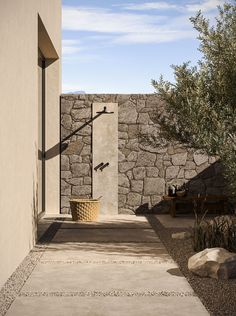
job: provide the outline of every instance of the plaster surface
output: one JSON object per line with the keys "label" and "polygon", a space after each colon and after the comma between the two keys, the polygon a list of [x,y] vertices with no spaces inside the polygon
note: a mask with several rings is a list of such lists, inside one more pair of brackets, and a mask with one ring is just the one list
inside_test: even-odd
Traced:
{"label": "plaster surface", "polygon": [[[92,224],[94,228],[86,224],[76,223],[80,228],[64,229],[63,225],[71,224],[70,218],[56,219],[52,224],[53,230],[48,235],[51,239],[45,239],[46,245],[38,245],[35,249],[35,253],[41,252],[35,267],[32,267],[31,273],[21,288],[14,302],[5,316],[15,316],[48,315],[52,316],[69,315],[97,315],[102,316],[119,315],[148,315],[152,316],[161,315],[189,315],[204,316],[208,314],[201,302],[195,295],[191,287],[167,252],[163,244],[158,240],[154,242],[148,237],[145,242],[127,241],[125,231],[134,232],[137,236],[152,231],[151,226],[144,228],[136,224],[149,224],[146,219],[133,216],[116,216],[115,221],[110,218],[103,218],[100,223]],[[74,235],[78,235],[87,230],[87,235],[94,236],[95,242],[73,242]],[[69,236],[66,242],[55,242],[61,231]],[[121,229],[123,223],[129,223],[128,228]],[[100,239],[106,230],[106,241]],[[115,236],[119,237],[116,242],[110,242]],[[132,227],[132,217],[135,222]],[[55,226],[58,230],[55,236]],[[69,230],[74,233],[69,235]],[[110,223],[116,224],[110,227]]]}
{"label": "plaster surface", "polygon": [[[35,244],[38,191],[38,73],[37,65],[38,57],[38,48],[49,44],[40,41],[39,32],[39,15],[44,25],[51,43],[56,51],[56,55],[60,58],[61,52],[61,0],[22,0],[6,1],[0,0],[0,37],[1,43],[0,66],[0,97],[1,101],[0,114],[0,139],[1,155],[0,172],[1,176],[0,191],[0,217],[2,225],[0,232],[0,288]],[[60,59],[52,61],[47,67],[46,74],[47,87],[46,94],[47,109],[46,114],[46,151],[59,142],[59,106],[60,84]],[[52,213],[59,213],[59,155],[47,161],[47,167],[46,189],[48,193],[46,204]],[[48,55],[45,50],[45,58],[53,57]]]}
{"label": "plaster surface", "polygon": [[79,315],[88,316],[121,316],[125,315],[134,316],[152,316],[156,315],[167,316],[181,316],[185,315],[200,316],[207,316],[209,314],[199,302],[198,297],[127,297],[80,297],[19,297],[14,303],[7,316],[56,316],[61,316],[68,315],[75,316]]}
{"label": "plaster surface", "polygon": [[[92,153],[93,157],[92,180],[92,192],[93,198],[97,198],[101,197],[101,214],[118,214],[118,103],[93,103],[93,117],[94,117],[106,107],[106,112],[114,112],[110,114],[104,114],[93,121],[92,138]],[[93,169],[101,163],[105,164],[109,164],[106,168],[97,170]]]}
{"label": "plaster surface", "polygon": [[170,291],[187,292],[191,291],[188,283],[182,275],[174,276],[167,272],[168,270],[177,269],[176,263],[142,264],[131,264],[121,263],[115,264],[106,263],[102,264],[96,263],[78,263],[80,264],[56,263],[47,264],[39,263],[22,289],[23,292],[60,292],[62,288],[67,292],[82,291],[102,291],[109,292],[115,290],[135,291],[139,292],[146,291]]}

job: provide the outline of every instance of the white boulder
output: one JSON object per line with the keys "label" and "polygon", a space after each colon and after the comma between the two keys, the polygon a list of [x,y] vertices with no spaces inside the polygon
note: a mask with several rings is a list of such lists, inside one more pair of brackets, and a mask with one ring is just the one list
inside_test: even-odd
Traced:
{"label": "white boulder", "polygon": [[228,279],[236,277],[236,254],[230,252],[223,248],[208,248],[196,254],[189,258],[188,263],[188,267],[191,272],[202,277],[209,277],[217,279]]}

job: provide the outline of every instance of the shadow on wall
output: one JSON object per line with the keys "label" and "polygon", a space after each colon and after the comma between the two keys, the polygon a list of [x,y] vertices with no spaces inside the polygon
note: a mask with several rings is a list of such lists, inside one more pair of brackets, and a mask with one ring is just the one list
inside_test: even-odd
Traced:
{"label": "shadow on wall", "polygon": [[[227,191],[221,190],[225,182],[223,175],[223,167],[219,160],[217,161],[211,165],[198,174],[194,177],[187,181],[182,179],[175,179],[168,182],[167,180],[166,186],[167,184],[166,193],[168,190],[168,186],[172,184],[181,185],[185,183],[187,190],[189,196],[199,195],[203,196],[208,195],[227,195]],[[169,206],[167,201],[162,201],[150,208],[148,203],[143,204],[134,211],[135,214],[150,213],[169,213]],[[193,210],[193,205],[189,201],[181,204],[181,210],[184,211],[184,210],[189,211],[189,209]],[[231,211],[231,207],[228,203],[228,210]]]}
{"label": "shadow on wall", "polygon": [[77,135],[75,134],[82,130],[87,126],[89,125],[100,116],[104,114],[113,114],[113,112],[107,112],[106,107],[104,107],[104,110],[100,112],[97,112],[97,115],[96,115],[90,119],[70,133],[59,142],[49,149],[43,154],[42,151],[38,150],[38,159],[41,160],[46,159],[44,160],[49,160],[61,154],[68,148],[69,144],[70,143],[65,143],[65,142],[70,140],[72,136]]}

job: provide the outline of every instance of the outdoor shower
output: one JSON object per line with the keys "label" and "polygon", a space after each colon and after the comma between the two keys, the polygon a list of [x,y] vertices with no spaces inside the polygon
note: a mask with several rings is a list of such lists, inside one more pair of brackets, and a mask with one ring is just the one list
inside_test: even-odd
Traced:
{"label": "outdoor shower", "polygon": [[109,166],[109,162],[108,162],[104,164],[103,162],[99,164],[93,169],[96,171],[99,169],[100,171],[104,171],[102,170]]}

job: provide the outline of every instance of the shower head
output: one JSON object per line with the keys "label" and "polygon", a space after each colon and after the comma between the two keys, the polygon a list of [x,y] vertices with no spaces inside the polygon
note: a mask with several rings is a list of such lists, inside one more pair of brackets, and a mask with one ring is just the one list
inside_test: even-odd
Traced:
{"label": "shower head", "polygon": [[108,113],[107,108],[105,105],[104,108],[102,111],[95,112],[99,114],[112,114],[115,112],[109,112]]}

